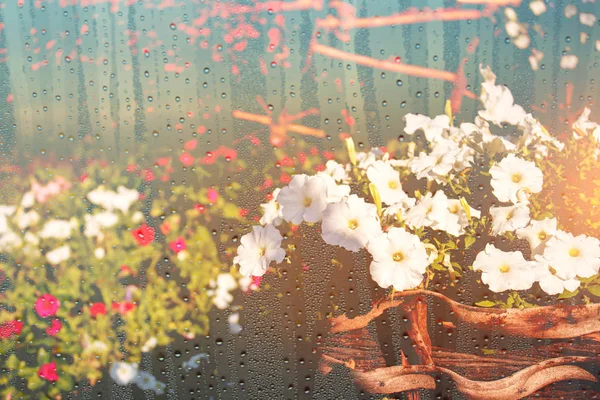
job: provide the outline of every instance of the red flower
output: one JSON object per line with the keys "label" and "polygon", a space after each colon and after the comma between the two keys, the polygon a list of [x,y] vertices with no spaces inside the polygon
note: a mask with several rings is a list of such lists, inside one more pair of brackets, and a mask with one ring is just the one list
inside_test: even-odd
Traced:
{"label": "red flower", "polygon": [[62,324],[59,319],[55,319],[51,322],[50,326],[47,327],[46,331],[47,335],[52,336],[56,335],[61,329],[62,328]]}
{"label": "red flower", "polygon": [[126,171],[128,172],[132,172],[136,171],[137,167],[138,166],[134,164],[130,164],[126,167]]}
{"label": "red flower", "polygon": [[142,225],[142,226],[132,231],[132,235],[139,245],[145,246],[153,242],[155,237],[155,229],[145,224]]}
{"label": "red flower", "polygon": [[143,172],[144,176],[144,181],[146,182],[150,182],[154,181],[155,177],[155,176],[152,170],[149,169],[145,169]]}
{"label": "red flower", "polygon": [[131,311],[135,308],[135,304],[130,302],[113,302],[112,305],[112,309],[120,314],[125,314]]}
{"label": "red flower", "polygon": [[50,363],[42,364],[38,370],[38,376],[41,378],[51,382],[55,382],[58,381],[59,377],[56,370],[56,365],[55,361]]}
{"label": "red flower", "polygon": [[97,303],[93,303],[89,308],[90,316],[95,317],[99,315],[104,315],[107,313],[106,306],[104,303],[98,302]]}
{"label": "red flower", "polygon": [[54,316],[58,310],[60,303],[58,299],[53,296],[49,294],[44,294],[38,298],[35,304],[35,310],[40,317],[44,318]]}
{"label": "red flower", "polygon": [[193,139],[188,141],[184,144],[184,149],[190,151],[195,149],[197,145],[197,140]]}
{"label": "red flower", "polygon": [[0,324],[0,339],[7,339],[12,337],[21,333],[23,327],[23,323],[21,321],[13,320]]}
{"label": "red flower", "polygon": [[170,249],[177,254],[178,253],[186,249],[186,244],[183,237],[178,237],[177,239],[170,242],[169,245]]}
{"label": "red flower", "polygon": [[206,210],[205,206],[201,204],[197,204],[194,206],[197,211],[202,213],[203,212]]}

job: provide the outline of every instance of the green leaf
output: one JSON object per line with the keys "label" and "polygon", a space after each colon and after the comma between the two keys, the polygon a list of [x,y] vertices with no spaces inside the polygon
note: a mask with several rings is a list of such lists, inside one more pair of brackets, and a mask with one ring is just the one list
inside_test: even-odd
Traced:
{"label": "green leaf", "polygon": [[485,300],[481,301],[474,304],[480,307],[491,307],[495,306],[495,302],[488,300]]}
{"label": "green leaf", "polygon": [[589,286],[586,288],[588,292],[597,297],[600,297],[600,285],[596,285],[594,286]]}
{"label": "green leaf", "polygon": [[466,236],[464,240],[465,242],[465,249],[468,249],[476,240],[476,238],[472,236]]}
{"label": "green leaf", "polygon": [[565,299],[570,298],[576,295],[579,291],[579,289],[574,290],[576,291],[571,292],[565,289],[565,291],[557,297],[559,298],[557,299]]}

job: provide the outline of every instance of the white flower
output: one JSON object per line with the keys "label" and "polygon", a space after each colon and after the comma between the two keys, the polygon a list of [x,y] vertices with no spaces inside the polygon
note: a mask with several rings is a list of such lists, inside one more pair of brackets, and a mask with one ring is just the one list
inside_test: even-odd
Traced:
{"label": "white flower", "polygon": [[283,220],[283,216],[280,205],[276,199],[281,189],[277,188],[273,191],[272,198],[269,202],[259,205],[263,210],[263,215],[259,221],[261,225],[268,225],[279,226]]}
{"label": "white flower", "polygon": [[442,137],[443,131],[450,129],[450,120],[448,116],[442,115],[437,116],[432,119],[424,115],[418,114],[406,114],[403,118],[406,124],[404,131],[408,134],[413,134],[418,130],[422,130],[424,133],[426,138],[430,143]]}
{"label": "white flower", "polygon": [[228,320],[229,328],[231,333],[235,335],[235,334],[239,334],[242,330],[243,328],[239,322],[239,313],[236,312],[229,315]]}
{"label": "white flower", "polygon": [[600,126],[596,123],[592,121],[589,121],[589,117],[591,110],[586,107],[582,113],[571,127],[574,129],[573,137],[574,136],[576,140],[589,135],[592,135],[596,141],[596,142],[600,142]]}
{"label": "white flower", "polygon": [[542,254],[546,243],[557,231],[557,222],[556,218],[546,218],[543,220],[532,220],[529,225],[516,231],[517,236],[521,239],[525,239],[529,242],[531,249],[533,255]]}
{"label": "white flower", "polygon": [[16,223],[19,228],[23,230],[34,225],[38,223],[40,219],[40,215],[34,210],[26,212],[19,211],[15,217]]}
{"label": "white flower", "polygon": [[85,222],[84,235],[87,237],[103,237],[102,229],[109,228],[115,225],[118,221],[118,216],[112,212],[108,211],[103,211],[92,215],[88,214],[84,215]]}
{"label": "white flower", "polygon": [[47,239],[47,238],[62,239],[67,239],[71,236],[71,231],[74,227],[75,223],[74,221],[61,220],[57,219],[54,219],[47,222],[43,227],[39,234],[40,238]]}
{"label": "white flower", "polygon": [[458,224],[459,218],[458,213],[450,213],[450,205],[447,197],[443,191],[439,190],[433,195],[429,192],[418,201],[416,205],[409,210],[406,216],[406,222],[409,227],[413,228],[430,227],[437,230],[451,231],[455,233],[455,230],[461,228]]}
{"label": "white flower", "polygon": [[534,15],[538,16],[546,12],[546,7],[545,3],[541,0],[535,0],[531,2],[530,2],[529,6]]}
{"label": "white flower", "polygon": [[321,220],[323,211],[327,205],[327,183],[324,178],[302,174],[293,176],[288,186],[281,189],[276,199],[281,206],[283,218],[287,221],[297,225],[304,221],[311,223],[315,223]]}
{"label": "white flower", "polygon": [[322,171],[332,177],[337,183],[343,183],[347,182],[349,178],[348,173],[346,169],[343,165],[338,163],[334,160],[328,160],[325,166],[325,171]]}
{"label": "white flower", "polygon": [[110,370],[110,375],[113,380],[119,385],[124,386],[128,385],[133,382],[138,375],[138,363],[115,362],[112,366]]}
{"label": "white flower", "polygon": [[32,207],[35,203],[35,196],[33,192],[29,191],[24,194],[21,201],[21,206],[24,208],[28,208]]}
{"label": "white flower", "polygon": [[237,255],[234,259],[234,263],[240,265],[240,273],[245,276],[263,276],[272,261],[279,262],[283,261],[286,252],[281,247],[282,237],[279,231],[270,224],[264,227],[258,226],[254,226],[252,232],[242,236],[240,241],[241,245],[237,249]]}
{"label": "white flower", "polygon": [[322,236],[326,243],[333,245],[338,245],[352,251],[357,251],[365,246],[369,239],[381,231],[379,220],[377,216],[377,207],[373,204],[367,203],[361,198],[355,195],[351,195],[337,203],[332,203],[328,205],[324,213],[322,225]]}
{"label": "white flower", "polygon": [[222,310],[226,309],[233,300],[233,295],[229,292],[233,290],[237,287],[237,282],[233,276],[229,273],[223,273],[219,274],[216,281],[211,280],[210,285],[211,289],[207,292],[208,296],[212,297],[212,302],[217,308]]}
{"label": "white flower", "polygon": [[70,248],[67,244],[56,249],[51,251],[46,254],[46,258],[50,264],[55,265],[59,264],[64,261],[70,258],[71,252]]}
{"label": "white flower", "polygon": [[123,186],[119,186],[116,192],[105,189],[102,185],[95,190],[88,193],[87,197],[90,202],[103,208],[108,211],[119,210],[123,213],[127,213],[132,204],[139,200],[139,192],[135,189],[128,189]]}
{"label": "white flower", "polygon": [[140,211],[136,211],[131,217],[132,222],[137,223],[141,223],[144,219],[143,213]]}
{"label": "white flower", "polygon": [[513,231],[517,229],[525,227],[529,222],[530,218],[529,213],[529,208],[524,203],[517,203],[516,205],[504,207],[490,207],[490,213],[492,220],[492,234],[495,235],[501,234],[508,231]]}
{"label": "white flower", "polygon": [[487,244],[485,250],[480,252],[477,256],[473,264],[474,270],[482,271],[482,282],[488,285],[490,290],[494,292],[502,292],[508,290],[526,290],[530,288],[536,279],[535,268],[534,270],[535,263],[524,259],[523,255],[520,251],[510,252],[505,252],[496,248],[494,245]]}
{"label": "white flower", "polygon": [[404,290],[413,288],[417,286],[422,282],[424,274],[429,263],[425,247],[420,241],[418,236],[409,233],[402,228],[393,227],[387,233],[383,233],[369,240],[367,247],[369,253],[373,256],[373,260],[370,265],[370,271],[372,279],[383,288],[393,286],[395,290]]}
{"label": "white flower", "polygon": [[142,390],[154,390],[154,389],[156,385],[156,381],[155,377],[151,374],[145,371],[139,371],[138,374],[135,379],[134,383]]}
{"label": "white flower", "polygon": [[560,60],[560,67],[563,69],[575,69],[577,66],[579,59],[576,55],[570,54],[568,55],[563,55]]}
{"label": "white flower", "polygon": [[327,186],[326,195],[327,193],[327,202],[330,203],[338,202],[350,194],[350,186],[343,184],[337,184],[335,180],[329,175],[323,172],[318,172],[315,176],[323,179]]}
{"label": "white flower", "polygon": [[357,166],[360,169],[365,170],[367,169],[376,162],[379,157],[380,159],[383,154],[382,150],[379,148],[373,148],[368,152],[359,152],[356,154]]}
{"label": "white flower", "polygon": [[540,256],[536,256],[536,269],[537,279],[542,290],[550,295],[554,295],[563,293],[565,289],[571,292],[575,291],[580,285],[580,281],[576,279],[563,279],[558,276],[556,269],[552,267],[546,259]]}
{"label": "white flower", "polygon": [[568,4],[564,9],[564,13],[565,17],[569,19],[576,15],[577,13],[577,9],[575,5],[571,4]]}
{"label": "white flower", "polygon": [[22,239],[12,231],[8,231],[0,235],[0,251],[10,251],[22,245]]}
{"label": "white flower", "polygon": [[94,254],[97,259],[103,259],[105,256],[106,252],[104,248],[99,247],[95,249]]}
{"label": "white flower", "polygon": [[580,16],[580,23],[584,25],[586,25],[592,27],[596,24],[597,19],[595,15],[591,13],[580,13],[579,18]]}
{"label": "white flower", "polygon": [[534,162],[528,161],[518,158],[513,154],[512,153],[490,168],[491,180],[494,195],[502,202],[507,202],[518,203],[518,193],[537,193],[541,192],[543,183],[543,175],[541,170],[535,166]]}
{"label": "white flower", "polygon": [[149,352],[153,350],[158,344],[158,341],[156,337],[151,337],[151,338],[147,340],[143,346],[141,347],[141,351],[144,352]]}
{"label": "white flower", "polygon": [[480,71],[486,81],[482,85],[482,89],[480,97],[485,109],[478,112],[480,117],[501,127],[503,122],[513,125],[518,125],[521,120],[525,117],[526,113],[522,107],[514,104],[514,99],[512,94],[506,86],[502,85],[495,85],[496,76],[493,74],[488,65],[485,69],[480,66]]}
{"label": "white flower", "polygon": [[459,147],[453,140],[440,139],[429,154],[421,152],[418,157],[412,160],[409,164],[411,171],[416,175],[418,179],[426,178],[430,181],[434,180],[442,184],[453,169],[459,153]]}
{"label": "white flower", "polygon": [[375,185],[383,203],[389,205],[395,204],[404,200],[408,197],[402,188],[399,172],[392,167],[389,163],[379,160],[367,169],[367,176],[370,182]]}
{"label": "white flower", "polygon": [[[459,236],[465,233],[465,227],[469,226],[470,220],[468,215],[460,200],[456,199],[448,199],[448,209],[451,214],[455,214],[458,218],[454,224],[455,219],[447,219],[452,222],[446,227],[446,231],[451,234],[455,236]],[[470,217],[479,219],[481,215],[480,211],[475,209],[467,204],[469,211]]]}
{"label": "white flower", "polygon": [[598,273],[600,266],[600,242],[598,239],[584,235],[574,236],[573,234],[561,231],[557,231],[553,237],[547,241],[543,256],[552,266],[556,271],[556,275],[563,279],[571,279],[577,276],[584,278],[590,277]]}

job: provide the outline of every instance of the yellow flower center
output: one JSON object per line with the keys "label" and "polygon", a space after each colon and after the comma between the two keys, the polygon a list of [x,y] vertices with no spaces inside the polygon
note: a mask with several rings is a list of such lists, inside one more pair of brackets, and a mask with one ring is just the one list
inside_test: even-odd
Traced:
{"label": "yellow flower center", "polygon": [[580,250],[576,248],[573,248],[569,250],[569,255],[574,258],[579,256],[580,254]]}
{"label": "yellow flower center", "polygon": [[522,181],[522,175],[519,173],[515,173],[511,176],[511,180],[515,183],[518,183]]}
{"label": "yellow flower center", "polygon": [[397,252],[393,254],[392,257],[395,262],[399,262],[403,261],[405,257],[403,253],[401,252]]}
{"label": "yellow flower center", "polygon": [[353,219],[348,221],[348,225],[349,229],[353,230],[357,229],[359,225],[357,220],[355,219]]}
{"label": "yellow flower center", "polygon": [[542,241],[546,240],[547,236],[546,232],[542,231],[538,233],[538,238]]}
{"label": "yellow flower center", "polygon": [[392,180],[388,182],[388,187],[393,190],[394,190],[398,188],[398,182]]}
{"label": "yellow flower center", "polygon": [[312,198],[308,197],[305,197],[304,200],[304,207],[307,208],[311,206],[312,202]]}
{"label": "yellow flower center", "polygon": [[460,210],[460,208],[458,204],[455,204],[449,207],[449,212],[453,214],[457,214]]}
{"label": "yellow flower center", "polygon": [[264,256],[266,252],[266,248],[264,247],[263,247],[259,249],[259,253],[260,257]]}
{"label": "yellow flower center", "polygon": [[508,264],[503,264],[503,265],[499,267],[499,271],[502,273],[508,273],[510,270],[510,266],[506,265]]}

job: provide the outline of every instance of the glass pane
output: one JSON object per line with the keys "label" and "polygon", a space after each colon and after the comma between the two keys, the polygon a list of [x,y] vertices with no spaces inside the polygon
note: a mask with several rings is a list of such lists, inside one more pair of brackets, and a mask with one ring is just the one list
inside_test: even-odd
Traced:
{"label": "glass pane", "polygon": [[414,1],[296,0],[147,0],[23,0],[0,3],[0,388],[2,398],[188,398],[447,399],[592,398],[599,396],[600,184],[597,86],[600,43],[596,2],[496,0]]}

